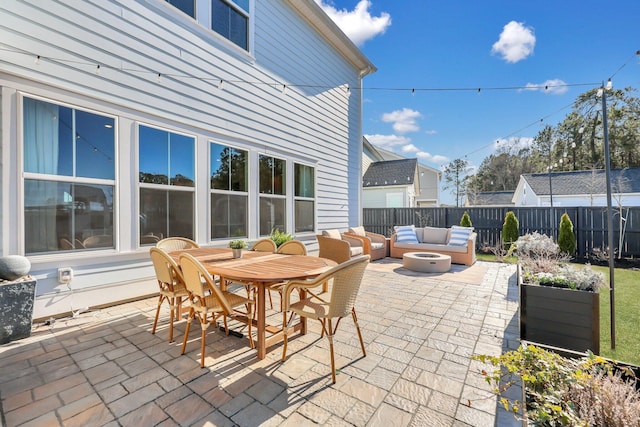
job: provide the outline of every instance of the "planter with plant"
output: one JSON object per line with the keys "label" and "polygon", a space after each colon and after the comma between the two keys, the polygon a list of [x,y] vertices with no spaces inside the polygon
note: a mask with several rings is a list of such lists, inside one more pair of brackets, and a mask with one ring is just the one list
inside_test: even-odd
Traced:
{"label": "planter with plant", "polygon": [[287,241],[293,240],[294,238],[295,237],[290,234],[285,232],[283,232],[276,228],[277,229],[272,229],[272,230],[269,236],[271,240],[273,240],[277,247],[279,247],[284,243]]}
{"label": "planter with plant", "polygon": [[242,249],[244,249],[247,247],[247,243],[243,240],[237,239],[239,240],[233,240],[229,242],[229,246],[232,250],[233,254],[233,258],[241,258],[242,256]]}
{"label": "planter with plant", "polygon": [[[489,364],[493,371],[485,370],[481,372],[488,383],[492,385],[501,405],[519,419],[523,420],[525,425],[561,426],[602,426],[607,427],[640,426],[640,392],[638,388],[638,380],[633,370],[589,353],[587,357],[579,359],[565,358],[556,353],[531,345],[524,345],[516,350],[507,352],[499,356],[477,355],[474,359]],[[514,392],[513,386],[522,386],[522,393]]]}
{"label": "planter with plant", "polygon": [[600,349],[599,290],[606,286],[603,275],[593,270],[590,265],[576,266],[567,262],[569,258],[550,237],[537,233],[523,235],[514,243],[510,251],[518,256],[518,280],[520,295],[520,338],[527,341],[580,352],[592,351],[598,354]]}

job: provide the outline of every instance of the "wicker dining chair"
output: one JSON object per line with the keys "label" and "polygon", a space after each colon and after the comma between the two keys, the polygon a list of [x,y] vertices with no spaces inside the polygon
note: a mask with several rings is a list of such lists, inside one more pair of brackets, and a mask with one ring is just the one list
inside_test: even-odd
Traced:
{"label": "wicker dining chair", "polygon": [[[322,336],[327,335],[330,349],[332,376],[332,382],[336,383],[335,363],[333,343],[333,339],[342,318],[350,314],[355,324],[364,358],[366,353],[354,306],[358,291],[361,284],[365,269],[370,259],[370,255],[362,255],[338,265],[312,280],[302,281],[290,281],[284,287],[282,292],[284,301],[283,318],[284,346],[283,344],[282,362],[286,361],[286,355],[288,339],[288,331],[296,314],[300,316],[319,320],[322,326]],[[331,292],[327,300],[310,291],[328,281],[332,282]],[[297,302],[291,303],[291,293],[295,290],[305,290],[309,296]],[[287,320],[287,312],[291,313]],[[333,319],[337,319],[334,327]]]}
{"label": "wicker dining chair", "polygon": [[[188,253],[182,253],[179,259],[191,303],[183,340],[181,354],[185,353],[191,322],[196,315],[201,325],[201,367],[204,367],[206,339],[206,333],[210,324],[216,324],[217,319],[222,317],[226,334],[229,334],[227,318],[238,318],[241,322],[246,322],[250,349],[255,347],[252,334],[252,322],[254,307],[254,300],[230,292],[221,290],[214,282],[213,278],[199,261]],[[244,306],[247,311],[241,311],[237,309]]]}
{"label": "wicker dining chair", "polygon": [[[302,242],[298,240],[291,240],[285,242],[278,247],[277,252],[278,254],[295,255],[307,255],[306,245]],[[283,306],[282,297],[282,288],[287,283],[283,282],[279,282],[267,286],[267,289],[269,292],[274,291],[280,293],[280,310],[282,311]],[[269,293],[269,298],[272,309],[273,307],[271,293]]]}
{"label": "wicker dining chair", "polygon": [[151,247],[150,253],[159,287],[159,295],[154,323],[151,334],[155,334],[162,303],[166,301],[169,305],[170,309],[169,338],[169,342],[173,342],[173,330],[174,320],[181,317],[182,308],[182,304],[188,300],[188,294],[180,267],[165,251],[159,248]]}
{"label": "wicker dining chair", "polygon": [[199,245],[194,241],[190,239],[182,237],[168,237],[157,242],[156,247],[163,249],[168,252],[178,250],[190,249],[195,248],[199,248]]}
{"label": "wicker dining chair", "polygon": [[274,241],[269,238],[264,238],[259,240],[254,243],[250,250],[252,251],[265,252],[270,252],[274,253],[277,251],[277,247]]}

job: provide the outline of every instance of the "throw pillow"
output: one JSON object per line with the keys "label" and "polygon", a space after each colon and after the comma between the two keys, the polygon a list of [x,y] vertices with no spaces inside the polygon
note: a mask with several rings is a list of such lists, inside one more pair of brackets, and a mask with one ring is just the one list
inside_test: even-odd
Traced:
{"label": "throw pillow", "polygon": [[350,233],[360,236],[366,236],[366,232],[363,226],[360,226],[356,227],[351,227],[349,230]]}
{"label": "throw pillow", "polygon": [[342,237],[339,231],[335,229],[332,229],[328,230],[323,230],[321,235],[335,239],[342,240]]}
{"label": "throw pillow", "polygon": [[447,228],[429,227],[424,227],[423,237],[422,241],[423,243],[438,244],[446,244],[449,230]]}
{"label": "throw pillow", "polygon": [[455,246],[465,246],[471,235],[474,229],[471,227],[451,226],[451,234],[450,239],[448,244]]}
{"label": "throw pillow", "polygon": [[411,226],[395,226],[396,236],[396,243],[410,243],[417,244],[419,243],[416,235],[415,228],[412,224]]}

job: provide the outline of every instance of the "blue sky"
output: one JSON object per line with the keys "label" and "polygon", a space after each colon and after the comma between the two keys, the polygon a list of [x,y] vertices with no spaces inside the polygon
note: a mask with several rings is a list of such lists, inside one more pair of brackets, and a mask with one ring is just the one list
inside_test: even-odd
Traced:
{"label": "blue sky", "polygon": [[[530,141],[545,124],[555,125],[568,114],[576,97],[611,77],[615,87],[640,87],[640,56],[634,55],[640,48],[640,0],[612,0],[608,2],[585,0],[540,0],[534,1],[500,0],[315,0],[333,19],[375,65],[379,71],[364,79],[363,133],[373,144],[409,157],[417,157],[421,163],[438,169],[457,158],[467,159],[472,166],[477,166],[495,150],[496,142]],[[451,202],[451,195],[443,193],[443,203]]]}

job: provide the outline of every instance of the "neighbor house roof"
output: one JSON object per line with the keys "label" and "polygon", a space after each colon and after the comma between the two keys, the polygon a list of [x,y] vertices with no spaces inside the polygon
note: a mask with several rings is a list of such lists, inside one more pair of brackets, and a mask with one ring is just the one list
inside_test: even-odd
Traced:
{"label": "neighbor house roof", "polygon": [[[604,170],[587,170],[583,171],[573,171],[551,172],[551,183],[553,196],[560,195],[601,194],[606,194],[606,175]],[[613,192],[618,193],[640,193],[640,168],[627,168],[623,169],[615,169],[611,170],[611,187]],[[536,195],[550,195],[549,177],[549,173],[538,173],[536,174],[525,174],[521,176],[530,186]]]}
{"label": "neighbor house roof", "polygon": [[489,192],[481,192],[469,197],[471,206],[487,206],[485,205],[501,206],[514,205],[512,200],[514,195],[514,191],[491,191]]}
{"label": "neighbor house roof", "polygon": [[363,187],[370,187],[396,185],[408,185],[413,184],[416,173],[417,164],[417,159],[405,159],[384,161],[380,161],[372,163],[364,174],[363,181]]}

